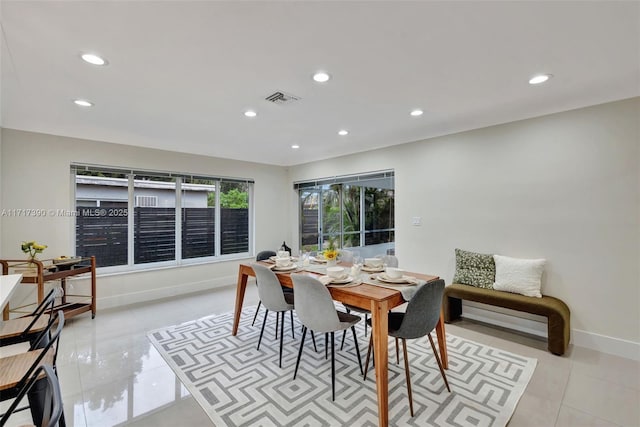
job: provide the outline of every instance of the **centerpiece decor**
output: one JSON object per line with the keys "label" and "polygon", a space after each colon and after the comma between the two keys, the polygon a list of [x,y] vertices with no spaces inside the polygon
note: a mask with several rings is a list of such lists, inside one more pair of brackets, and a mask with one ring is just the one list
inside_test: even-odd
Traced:
{"label": "centerpiece decor", "polygon": [[323,256],[327,261],[327,266],[332,266],[337,264],[338,251],[335,245],[335,240],[331,238],[325,244],[326,246],[323,252]]}
{"label": "centerpiece decor", "polygon": [[21,245],[21,250],[29,256],[29,262],[32,263],[36,259],[37,255],[43,252],[47,247],[47,245],[40,244],[34,241],[26,241],[28,242],[23,241]]}

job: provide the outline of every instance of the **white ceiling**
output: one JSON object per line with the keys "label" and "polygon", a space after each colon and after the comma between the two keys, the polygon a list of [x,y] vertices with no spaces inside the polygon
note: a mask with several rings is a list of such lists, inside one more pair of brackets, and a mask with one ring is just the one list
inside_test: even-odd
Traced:
{"label": "white ceiling", "polygon": [[[259,2],[231,1],[168,2],[164,1],[1,1],[0,7],[2,27],[1,126],[10,128],[280,165],[292,165],[640,95],[640,2],[480,1]],[[302,98],[292,105],[273,105],[263,99],[275,91],[284,91]],[[107,67],[90,66],[79,59],[82,52],[98,52],[110,61]],[[529,86],[528,78],[541,71],[555,76],[545,85]],[[311,75],[322,68],[334,77],[326,84],[313,83]],[[70,101],[85,97],[96,104],[90,109],[79,108]],[[252,120],[243,116],[245,109],[255,109],[259,115]],[[419,106],[426,114],[410,118],[409,111]],[[336,134],[342,127],[352,132],[344,138]],[[300,144],[300,150],[291,150],[291,144]]]}

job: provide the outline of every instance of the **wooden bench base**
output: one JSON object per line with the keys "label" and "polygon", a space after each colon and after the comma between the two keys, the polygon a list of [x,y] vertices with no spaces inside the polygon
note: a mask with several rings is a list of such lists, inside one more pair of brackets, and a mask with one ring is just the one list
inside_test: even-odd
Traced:
{"label": "wooden bench base", "polygon": [[539,298],[525,296],[517,294],[459,284],[453,284],[445,287],[443,302],[444,317],[446,324],[460,317],[462,313],[462,300],[467,300],[547,317],[548,321],[548,350],[552,353],[558,355],[564,354],[568,348],[570,337],[570,310],[564,302],[554,297],[546,296]]}

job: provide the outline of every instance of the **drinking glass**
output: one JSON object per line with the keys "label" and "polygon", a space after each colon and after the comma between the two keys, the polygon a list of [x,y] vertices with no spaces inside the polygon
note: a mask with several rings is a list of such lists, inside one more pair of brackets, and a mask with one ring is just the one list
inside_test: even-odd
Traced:
{"label": "drinking glass", "polygon": [[358,278],[360,275],[363,264],[363,258],[358,254],[354,254],[352,266],[352,274],[354,278]]}

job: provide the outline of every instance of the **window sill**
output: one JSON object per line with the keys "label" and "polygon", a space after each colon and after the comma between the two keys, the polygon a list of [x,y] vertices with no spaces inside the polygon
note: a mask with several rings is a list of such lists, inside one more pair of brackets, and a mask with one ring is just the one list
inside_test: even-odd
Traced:
{"label": "window sill", "polygon": [[142,264],[122,266],[104,267],[97,267],[96,274],[101,277],[105,277],[159,271],[173,269],[179,269],[197,266],[218,264],[228,262],[254,260],[256,257],[246,253],[214,258],[182,260],[179,262],[175,261],[156,263]]}

